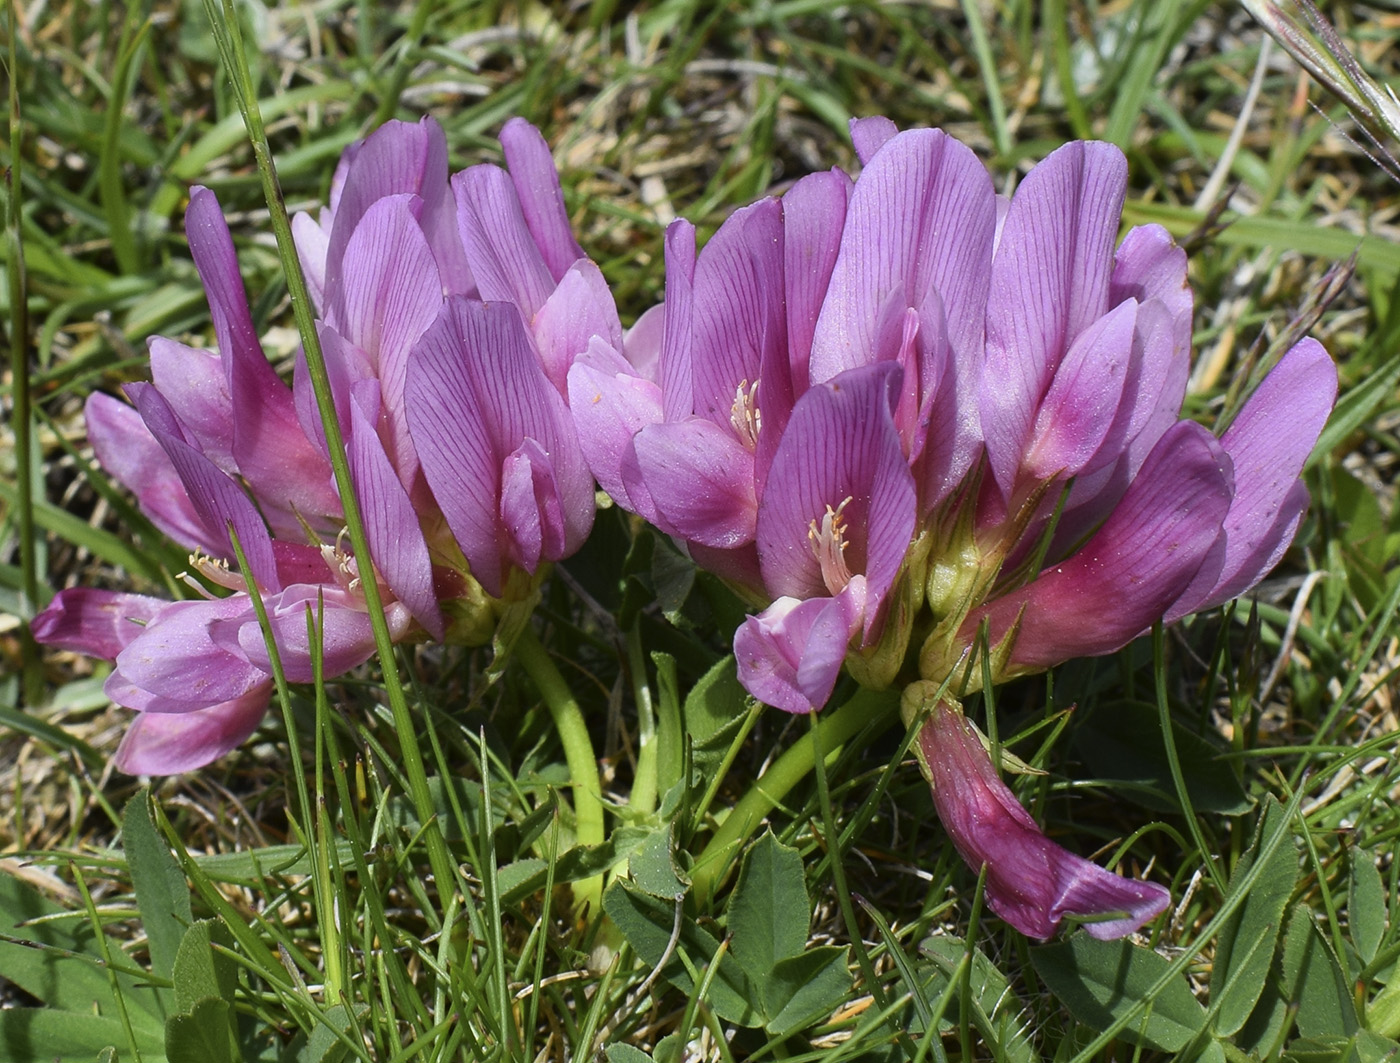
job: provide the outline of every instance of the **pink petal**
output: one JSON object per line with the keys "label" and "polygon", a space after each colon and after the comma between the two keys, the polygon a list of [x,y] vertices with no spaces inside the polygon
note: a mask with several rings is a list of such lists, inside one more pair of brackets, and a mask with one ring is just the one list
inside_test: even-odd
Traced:
{"label": "pink petal", "polygon": [[189,495],[173,464],[134,408],[105,394],[93,392],[85,404],[85,417],[90,441],[100,465],[135,494],[142,510],[160,530],[187,549],[200,548],[208,551],[214,549],[215,540],[192,505]]}
{"label": "pink petal", "polygon": [[241,745],[254,733],[266,712],[273,684],[269,680],[236,699],[213,707],[181,713],[138,713],[128,729],[114,757],[116,768],[129,775],[168,775],[191,771],[205,766]]}
{"label": "pink petal", "polygon": [[482,299],[488,301],[506,301],[517,305],[527,321],[532,320],[555,287],[555,281],[528,226],[515,188],[508,174],[496,165],[484,164],[471,167],[453,177],[451,182],[457,202],[459,228],[468,263]]}
{"label": "pink petal", "polygon": [[733,548],[753,539],[757,511],[753,454],[739,443],[733,432],[704,420],[696,419],[643,426],[634,439],[640,471],[657,512],[657,525],[669,534],[717,548]]}
{"label": "pink petal", "polygon": [[595,337],[614,350],[623,348],[623,335],[615,304],[606,281],[596,266],[588,259],[579,259],[567,272],[534,319],[532,329],[546,375],[561,394],[567,395],[569,369],[577,358],[587,351]]}
{"label": "pink petal", "polygon": [[1222,570],[1208,590],[1193,585],[1171,610],[1174,616],[1213,607],[1231,599],[1254,585],[1277,563],[1289,545],[1308,503],[1297,480],[1331,411],[1337,392],[1337,372],[1330,357],[1318,341],[1306,338],[1291,348],[1262,382],[1220,440],[1235,467],[1235,496],[1224,522],[1225,556]]}
{"label": "pink petal", "polygon": [[1061,848],[1047,839],[997,774],[979,738],[960,713],[942,703],[919,729],[917,743],[920,758],[927,768],[939,817],[960,855],[974,872],[986,868],[986,897],[989,907],[1001,918],[1026,935],[1044,940],[1053,934],[1065,916],[1118,916],[1086,923],[1085,932],[1102,941],[1129,935],[1168,908],[1171,895],[1158,884],[1122,878]]}
{"label": "pink petal", "polygon": [[989,620],[992,646],[1001,642],[1019,617],[1021,626],[1011,654],[1010,675],[1039,671],[1074,657],[1104,654],[1121,648],[1162,616],[1208,560],[1219,563],[1212,553],[1233,492],[1229,458],[1208,432],[1193,422],[1183,421],[1165,435],[1112,515],[1093,537],[1071,557],[1040,574],[1035,580],[998,598],[969,615],[960,632],[970,644],[983,617]]}
{"label": "pink petal", "polygon": [[1009,495],[1039,403],[1072,341],[1107,309],[1114,240],[1118,231],[1126,179],[1126,162],[1117,147],[1101,142],[1073,142],[1057,150],[1035,167],[1020,185],[1007,213],[993,262],[986,323],[986,364],[982,395],[983,425],[991,467],[1003,493]]}
{"label": "pink petal", "polygon": [[64,650],[111,660],[144,631],[146,626],[159,611],[170,605],[169,601],[146,596],[82,587],[61,590],[48,606],[37,615],[30,626],[36,642]]}
{"label": "pink petal", "polygon": [[630,490],[623,476],[624,465],[635,460],[633,438],[645,425],[658,423],[662,420],[660,388],[636,375],[627,361],[596,338],[588,350],[569,371],[569,402],[585,458],[599,484],[619,505],[650,520],[655,520],[656,511],[644,484],[639,485],[645,497],[638,498]]}
{"label": "pink petal", "polygon": [[882,115],[850,119],[849,129],[857,155],[862,165],[868,165],[872,157],[891,139],[899,132],[898,127],[892,120]]}
{"label": "pink petal", "polygon": [[[268,677],[268,671],[250,662],[239,650],[235,638],[237,627],[254,615],[248,595],[241,593],[223,599],[173,602],[168,605],[115,657],[116,667],[105,688],[112,699],[133,708],[160,711],[180,711],[211,706],[242,697]],[[151,699],[161,699],[157,707]]]}
{"label": "pink petal", "polygon": [[803,714],[820,709],[830,697],[852,639],[860,630],[867,605],[864,578],[857,575],[837,597],[815,597],[804,601],[789,597],[779,598],[761,614],[747,618],[736,632],[734,646],[740,682],[756,699],[785,711]]}
{"label": "pink petal", "polygon": [[526,223],[555,281],[561,281],[568,270],[577,260],[585,258],[584,252],[574,240],[556,168],[547,143],[539,130],[522,118],[516,117],[507,122],[499,136],[510,173]]}
{"label": "pink petal", "polygon": [[[324,600],[324,626],[320,633],[324,674],[328,679],[337,677],[367,661],[376,652],[373,630],[362,602],[338,588],[318,585],[293,586],[265,602],[284,672],[290,682],[310,682],[314,679],[307,621],[308,612],[314,621],[321,611],[319,603]],[[238,644],[248,660],[268,673],[272,670],[264,635],[256,620],[249,619],[237,629]],[[384,613],[393,640],[401,639],[411,626],[412,618],[402,602],[385,603]]]}
{"label": "pink petal", "polygon": [[347,452],[370,551],[376,567],[393,593],[435,639],[442,639],[444,632],[443,621],[433,586],[432,566],[426,541],[413,505],[388,458],[362,403],[352,401],[352,430]]}

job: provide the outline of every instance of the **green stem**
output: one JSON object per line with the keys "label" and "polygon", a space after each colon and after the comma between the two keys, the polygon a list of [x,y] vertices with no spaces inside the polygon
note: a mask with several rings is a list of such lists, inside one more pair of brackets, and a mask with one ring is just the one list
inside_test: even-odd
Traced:
{"label": "green stem", "polygon": [[[528,674],[544,699],[563,747],[572,785],[577,844],[597,847],[605,841],[603,802],[597,760],[582,712],[570,688],[532,628],[527,624],[515,644],[512,654]],[[575,907],[581,911],[586,904],[591,915],[600,912],[603,878],[599,875],[574,883]]]}
{"label": "green stem", "polygon": [[629,807],[639,814],[647,814],[655,810],[659,789],[659,744],[651,689],[647,679],[646,664],[639,622],[634,623],[627,636],[627,651],[638,715],[638,743],[635,781],[629,800]]}
{"label": "green stem", "polygon": [[[250,70],[233,0],[204,0],[229,77],[233,85],[256,160],[315,397],[354,555],[367,568],[373,563],[346,454],[346,450],[315,323],[313,306],[303,277]],[[441,903],[445,911],[451,894],[458,886],[457,872],[438,822],[413,722],[396,665],[394,649],[376,579],[367,571],[360,584],[381,664],[386,698],[390,707],[415,810],[424,827],[424,836]]]}
{"label": "green stem", "polygon": [[44,683],[41,659],[28,624],[38,610],[37,550],[35,537],[32,415],[30,393],[30,358],[31,339],[21,213],[23,128],[21,124],[20,73],[18,66],[16,5],[12,0],[6,5],[9,30],[8,46],[10,159],[7,211],[10,319],[10,341],[12,388],[12,425],[16,471],[15,513],[20,557],[20,657],[23,664],[23,703],[35,706],[43,698]]}
{"label": "green stem", "polygon": [[[738,802],[696,860],[691,872],[693,894],[702,906],[710,899],[743,844],[756,830],[762,821],[815,766],[814,744],[809,741],[798,741],[784,752]],[[899,701],[887,693],[862,689],[823,721],[821,729],[826,765],[834,764],[843,745],[867,726],[875,727],[889,721],[897,714]]]}

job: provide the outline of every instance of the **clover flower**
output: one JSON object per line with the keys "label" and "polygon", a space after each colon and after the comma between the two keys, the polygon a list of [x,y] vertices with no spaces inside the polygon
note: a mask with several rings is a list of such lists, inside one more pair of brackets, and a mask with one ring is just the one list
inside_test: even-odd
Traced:
{"label": "clover flower", "polygon": [[[1122,153],[1108,143],[1072,142],[1036,166],[1006,202],[973,152],[939,130],[898,131],[886,118],[852,123],[863,171],[854,182],[837,171],[803,178],[781,199],[768,199],[731,215],[697,258],[688,222],[668,231],[666,301],[634,326],[620,353],[590,349],[569,372],[571,405],[598,482],[618,502],[684,543],[697,562],[724,577],[762,609],[735,633],[739,678],[756,698],[791,712],[813,711],[827,702],[842,667],[867,686],[946,678],[987,628],[994,682],[1122,647],[1156,623],[1220,604],[1253,586],[1284,554],[1307,508],[1300,473],[1336,397],[1336,371],[1321,345],[1305,339],[1285,355],[1220,438],[1180,415],[1188,375],[1192,304],[1184,254],[1159,226],[1139,227],[1117,240],[1128,170]],[[1001,832],[989,843],[963,829],[979,820],[947,809],[948,794],[991,789],[972,755],[933,755],[955,732],[948,721],[919,723],[923,760],[960,851],[1001,860],[1058,850],[1037,833]],[[1034,919],[1005,917],[1035,936],[1059,920],[1053,904]]]}
{"label": "clover flower", "polygon": [[[84,588],[62,591],[32,626],[38,641],[115,661],[104,692],[138,714],[116,755],[117,766],[131,773],[171,773],[204,765],[245,741],[262,719],[272,690],[272,666],[250,594],[261,595],[286,676],[296,682],[314,678],[306,615],[320,616],[324,674],[332,678],[366,661],[375,647],[360,581],[377,580],[392,638],[486,642],[498,624],[523,624],[546,563],[577,550],[592,523],[592,483],[561,394],[547,376],[589,345],[593,323],[621,343],[611,296],[568,233],[557,177],[541,135],[522,121],[502,134],[513,173],[478,166],[449,183],[445,139],[437,123],[391,123],[345,153],[333,182],[330,206],[315,219],[299,214],[293,228],[319,316],[317,328],[371,558],[356,558],[343,548],[343,514],[305,361],[299,352],[291,388],[275,374],[256,336],[229,231],[213,193],[196,187],[187,214],[188,239],[209,300],[218,351],[198,350],[159,336],[150,340],[153,382],[127,386],[134,408],[102,394],[88,400],[89,431],[99,462],[132,492],[157,527],[194,552],[190,565],[229,596],[177,602]],[[551,264],[522,303],[496,290],[502,278],[540,258]],[[482,233],[468,213],[527,223]],[[480,528],[460,519],[465,506],[480,512],[485,501],[495,516]],[[236,572],[231,527],[248,564]],[[491,192],[484,206],[473,191],[480,184]]]}

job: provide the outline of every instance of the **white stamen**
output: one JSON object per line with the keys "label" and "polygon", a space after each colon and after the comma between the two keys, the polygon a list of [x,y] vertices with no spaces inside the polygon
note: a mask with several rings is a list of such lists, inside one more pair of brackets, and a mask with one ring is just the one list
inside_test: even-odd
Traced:
{"label": "white stamen", "polygon": [[834,510],[829,504],[820,522],[814,519],[809,524],[809,540],[820,565],[823,581],[829,593],[833,595],[839,594],[850,582],[852,575],[844,559],[844,553],[848,544],[845,537],[846,526],[843,516],[844,509],[853,499],[848,495]]}
{"label": "white stamen", "polygon": [[[189,566],[211,583],[235,591],[247,590],[247,582],[242,575],[231,572],[228,560],[207,557],[197,549],[189,557]],[[189,573],[181,573],[176,577],[207,598],[213,598]]]}
{"label": "white stamen", "polygon": [[731,424],[740,440],[748,450],[754,452],[761,427],[761,413],[758,406],[757,398],[760,382],[756,381],[751,385],[746,378],[738,385],[731,411]]}

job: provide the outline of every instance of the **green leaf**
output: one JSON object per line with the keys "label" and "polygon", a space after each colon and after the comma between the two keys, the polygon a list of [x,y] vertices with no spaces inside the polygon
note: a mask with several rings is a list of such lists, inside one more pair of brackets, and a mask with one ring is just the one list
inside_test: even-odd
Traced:
{"label": "green leaf", "polygon": [[820,946],[779,961],[773,966],[768,977],[760,981],[767,1020],[764,1027],[776,1037],[786,1037],[828,1016],[846,1000],[852,988],[852,979],[848,964],[848,949],[843,946]]}
{"label": "green leaf", "polygon": [[99,1053],[97,1059],[97,1063],[117,1063],[117,1056],[115,1046],[105,1046]]}
{"label": "green leaf", "polygon": [[[980,1036],[991,1050],[994,1058],[1005,1063],[1039,1063],[1040,1057],[1033,1040],[1023,1001],[1015,994],[1007,978],[980,949],[974,948],[971,958],[970,987],[972,993],[971,1016]],[[932,993],[926,985],[926,998],[942,992],[957,971],[968,946],[963,939],[937,934],[924,939],[919,950],[932,959],[938,973],[938,985]],[[954,990],[955,1001],[962,990],[959,985]],[[955,1015],[957,1005],[950,1004]]]}
{"label": "green leaf", "polygon": [[1235,868],[1225,904],[1239,903],[1222,928],[1217,943],[1211,978],[1211,1000],[1216,1009],[1214,1031],[1221,1036],[1233,1035],[1244,1026],[1264,990],[1266,979],[1283,923],[1284,910],[1299,874],[1298,855],[1290,834],[1277,845],[1249,891],[1239,898],[1239,884],[1250,870],[1262,849],[1280,832],[1291,832],[1284,808],[1272,797],[1268,797],[1251,847]]}
{"label": "green leaf", "polygon": [[748,710],[748,695],[738,681],[736,659],[731,654],[718,662],[693,686],[684,703],[683,712],[686,732],[692,743],[692,762],[695,770],[706,777],[717,770],[734,735],[742,724]]}
{"label": "green leaf", "polygon": [[197,1002],[190,1012],[172,1016],[166,1023],[166,1055],[171,1063],[235,1063],[234,1047],[230,1036],[232,1009],[228,1002],[214,996]]}
{"label": "green leaf", "polygon": [[[1130,781],[1144,788],[1125,789],[1124,797],[1155,811],[1180,812],[1168,757],[1162,741],[1144,741],[1143,735],[1160,734],[1157,706],[1138,701],[1121,701],[1097,709],[1078,735],[1075,742],[1094,774],[1106,779]],[[1237,816],[1253,807],[1231,763],[1222,757],[1228,751],[1173,721],[1173,737],[1188,796],[1196,810]]]}
{"label": "green leaf", "polygon": [[[675,905],[647,895],[625,880],[618,880],[608,889],[603,898],[604,910],[643,962],[655,966],[661,963],[675,924]],[[765,1017],[760,1012],[760,996],[744,969],[732,955],[727,952],[720,957],[720,968],[710,983],[708,1002],[719,1016],[727,1021],[750,1027],[761,1025]],[[691,919],[682,916],[680,935],[675,950],[662,968],[661,975],[683,992],[690,993],[704,976],[705,969],[713,962],[719,949],[719,942]]]}
{"label": "green leaf", "polygon": [[653,1063],[652,1057],[639,1049],[623,1043],[614,1043],[607,1046],[606,1051],[606,1058],[609,1063]]}
{"label": "green leaf", "polygon": [[1386,890],[1374,858],[1370,851],[1355,848],[1352,852],[1348,892],[1347,919],[1352,943],[1364,963],[1368,964],[1375,958],[1386,929],[1387,913]]}
{"label": "green leaf", "polygon": [[[36,922],[42,918],[66,911],[20,880],[0,872],[0,969],[5,979],[59,1012],[113,1018],[117,1015],[111,985],[89,923],[76,923],[71,930],[56,922]],[[139,985],[130,976],[118,975],[118,983],[124,991],[132,1023],[139,1030],[149,1032],[158,1043],[162,1027],[153,988]],[[125,1044],[124,1034],[122,1039],[101,1042]]]}
{"label": "green leaf", "polygon": [[1291,1043],[1281,1058],[1288,1063],[1392,1063],[1400,1054],[1400,1043],[1364,1030],[1360,1030],[1351,1038],[1335,1037],[1302,1038]]}
{"label": "green leaf", "polygon": [[[355,1025],[350,1011],[343,1005],[338,1004],[328,1009],[322,1016],[323,1021],[312,1030],[305,1045],[298,1051],[296,1057],[297,1063],[338,1063],[346,1057],[350,1050],[340,1035],[350,1035]],[[356,1006],[355,1017],[362,1018],[368,1011],[366,1004]]]}
{"label": "green leaf", "polygon": [[1299,1034],[1304,1038],[1349,1037],[1357,1031],[1359,1023],[1347,980],[1336,957],[1314,923],[1311,912],[1302,904],[1297,904],[1292,911],[1284,941],[1282,989],[1286,998],[1297,1002],[1296,1022]]}
{"label": "green leaf", "polygon": [[629,869],[636,886],[644,892],[661,899],[673,900],[684,895],[689,885],[674,857],[673,833],[671,827],[667,826],[654,831],[650,838],[631,854],[629,861]]}
{"label": "green leaf", "polygon": [[[122,1024],[114,1015],[101,1015],[48,1008],[0,1008],[0,1057],[8,1063],[49,1063],[70,1058],[92,1058],[109,1046],[120,1045],[125,1052],[128,1041]],[[137,1032],[137,1043],[144,1061],[163,1058],[163,1050],[157,1033],[140,1028]]]}
{"label": "green leaf", "polygon": [[215,997],[232,1004],[237,984],[237,966],[229,956],[214,949],[214,942],[231,950],[234,942],[227,930],[217,920],[202,920],[192,924],[183,937],[174,964],[173,973],[176,1007],[179,1012],[189,1012],[204,998]]}
{"label": "green leaf", "polygon": [[[1081,931],[1062,943],[1032,949],[1030,955],[1034,970],[1076,1019],[1097,1030],[1107,1029],[1118,1016],[1136,1006],[1165,973],[1170,963],[1159,955],[1123,940],[1102,942]],[[1178,1051],[1191,1041],[1205,1025],[1206,1013],[1193,994],[1184,976],[1171,980],[1155,999],[1150,1001],[1137,1026],[1124,1028],[1120,1035],[1127,1041],[1166,1051]]]}
{"label": "green leaf", "polygon": [[797,850],[780,844],[770,831],[766,831],[744,855],[737,882],[729,902],[727,915],[733,953],[751,977],[760,983],[768,977],[780,960],[799,955],[806,945],[811,909],[804,878],[801,857]]}
{"label": "green leaf", "polygon": [[143,788],[129,801],[123,816],[122,836],[144,929],[148,937],[152,971],[162,978],[170,979],[181,940],[193,920],[189,886],[167,843],[157,830],[151,808],[149,788]]}

